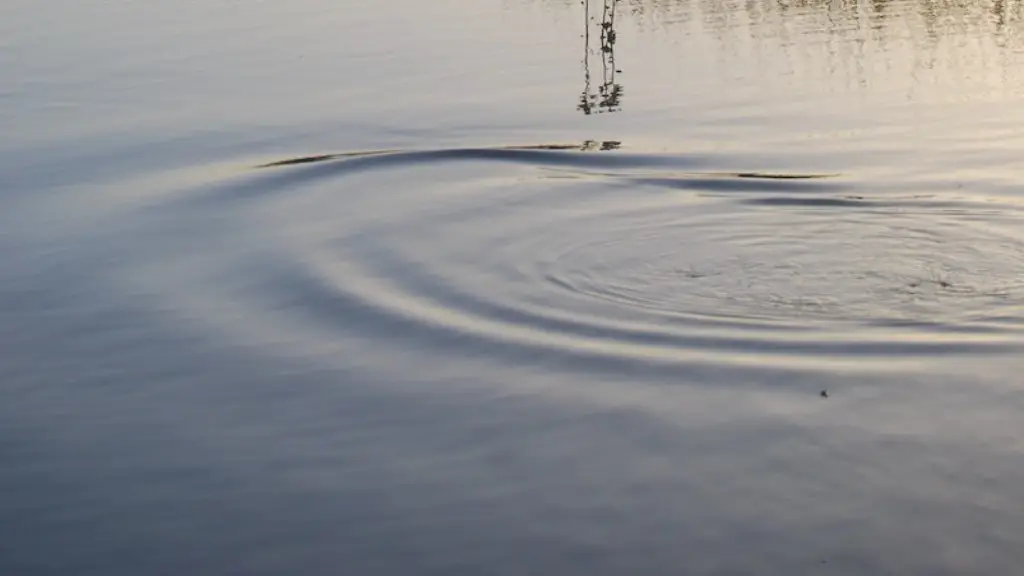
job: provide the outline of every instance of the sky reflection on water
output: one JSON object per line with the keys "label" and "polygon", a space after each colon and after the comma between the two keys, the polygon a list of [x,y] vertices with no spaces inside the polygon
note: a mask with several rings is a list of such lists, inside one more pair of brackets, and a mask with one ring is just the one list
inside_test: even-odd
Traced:
{"label": "sky reflection on water", "polygon": [[0,297],[0,575],[247,574],[589,574],[1011,574],[1023,563],[1024,429],[1019,375],[1024,368],[1024,231],[1021,1],[796,2],[473,0],[254,3],[228,0],[171,4],[86,0],[59,7],[14,0],[0,8]]}

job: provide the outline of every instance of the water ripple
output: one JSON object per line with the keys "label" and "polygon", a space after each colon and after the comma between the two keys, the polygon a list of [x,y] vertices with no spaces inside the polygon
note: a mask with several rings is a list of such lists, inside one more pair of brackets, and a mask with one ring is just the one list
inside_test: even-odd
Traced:
{"label": "water ripple", "polygon": [[[1019,223],[1020,211],[985,199],[868,192],[866,184],[848,176],[722,170],[716,158],[603,152],[615,147],[585,144],[423,151],[382,151],[318,155],[263,163],[257,172],[203,191],[177,207],[183,219],[224,209],[208,249],[245,244],[244,252],[221,253],[208,297],[218,301],[204,306],[206,320],[251,338],[256,316],[273,314],[263,325],[288,332],[290,341],[353,338],[390,346],[436,349],[439,354],[474,354],[514,363],[560,359],[580,365],[711,365],[756,368],[871,370],[942,356],[1019,353],[1024,322],[1024,239],[1009,226],[990,226],[992,213]],[[224,286],[242,283],[241,294],[224,294]],[[209,310],[237,310],[220,318]],[[182,288],[194,302],[197,287]],[[260,263],[239,270],[239,260]]]}

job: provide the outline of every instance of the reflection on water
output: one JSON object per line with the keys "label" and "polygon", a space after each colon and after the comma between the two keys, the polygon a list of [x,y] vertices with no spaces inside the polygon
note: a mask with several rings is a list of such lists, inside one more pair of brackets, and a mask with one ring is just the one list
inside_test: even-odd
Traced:
{"label": "reflection on water", "polygon": [[1017,34],[1019,24],[1024,16],[1021,0],[721,0],[621,0],[632,15],[653,15],[658,23],[669,24],[684,21],[697,17],[712,28],[720,28],[745,23],[763,22],[777,15],[789,17],[810,14],[822,16],[833,25],[820,29],[840,31],[849,27],[851,23],[863,22],[876,29],[884,28],[887,20],[911,16],[919,19],[928,33],[934,36],[952,30],[979,29],[994,34]]}
{"label": "reflection on water", "polygon": [[[722,74],[760,60],[765,76],[757,81],[773,83],[771,76],[815,76],[814,81],[843,82],[842,88],[866,87],[888,76],[904,76],[903,81],[919,85],[964,83],[1019,88],[1019,54],[1024,51],[1024,37],[1021,33],[1024,5],[1020,0],[625,0],[605,3],[600,16],[613,12],[616,4],[635,26],[668,30],[678,42],[683,42],[683,35],[713,37],[718,41],[712,52],[689,52],[683,57],[715,60]],[[614,109],[620,95],[613,91],[615,64],[603,63],[606,89],[584,98],[579,108],[588,114],[601,102]],[[603,55],[614,50],[614,33],[606,44],[602,35],[600,51]],[[812,70],[820,53],[824,69]],[[907,86],[907,97],[920,96]],[[583,2],[583,10],[589,11],[590,0]],[[577,3],[566,1],[567,7],[577,8]],[[600,26],[610,26],[614,17]]]}
{"label": "reflection on water", "polygon": [[[615,25],[616,8],[620,0],[601,0],[600,21],[595,25],[596,16],[592,16],[590,0],[583,0],[584,24],[584,54],[583,63],[585,84],[577,109],[585,114],[613,112],[620,110],[623,93],[623,88],[616,80],[616,75],[622,71],[616,68],[615,57],[615,47],[617,36]],[[592,44],[592,29],[596,26],[599,31],[597,35],[598,45],[596,52],[600,61],[600,83],[595,92],[592,87],[591,68],[591,58],[596,54]]]}
{"label": "reflection on water", "polygon": [[[798,36],[817,36],[825,43],[833,66],[855,61],[854,72],[858,84],[868,83],[877,71],[867,69],[875,59],[869,52],[892,52],[909,49],[915,53],[912,69],[934,68],[940,61],[968,78],[976,73],[970,66],[990,67],[998,63],[990,60],[997,56],[992,49],[1020,44],[1019,28],[1022,15],[1022,3],[1017,0],[825,0],[696,2],[683,0],[676,2],[651,4],[657,9],[700,14],[702,23],[724,43],[737,44],[744,35],[764,41],[778,40],[784,48],[783,54],[791,58],[794,50],[816,50],[815,44],[802,40]],[[642,11],[646,2],[634,1],[633,5]],[[882,59],[878,64],[892,63],[892,55]]]}

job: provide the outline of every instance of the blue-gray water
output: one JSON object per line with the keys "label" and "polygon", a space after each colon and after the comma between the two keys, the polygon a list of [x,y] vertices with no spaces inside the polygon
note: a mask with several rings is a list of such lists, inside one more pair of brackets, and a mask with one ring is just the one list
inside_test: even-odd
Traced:
{"label": "blue-gray water", "polygon": [[740,2],[627,0],[606,11],[601,0],[445,0],[144,3],[90,0],[57,5],[13,0],[0,11],[0,575],[310,575],[1013,574],[1024,561],[1024,232],[1024,6],[1017,0]]}

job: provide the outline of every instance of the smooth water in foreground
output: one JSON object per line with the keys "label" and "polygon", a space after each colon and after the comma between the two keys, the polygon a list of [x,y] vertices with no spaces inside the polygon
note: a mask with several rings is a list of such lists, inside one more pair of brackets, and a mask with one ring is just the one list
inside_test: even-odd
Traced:
{"label": "smooth water in foreground", "polygon": [[1024,561],[1024,125],[1024,7],[1019,0],[674,1],[444,0],[149,3],[89,0],[59,5],[13,0],[0,7],[0,475],[0,575],[326,575],[1013,574]]}

